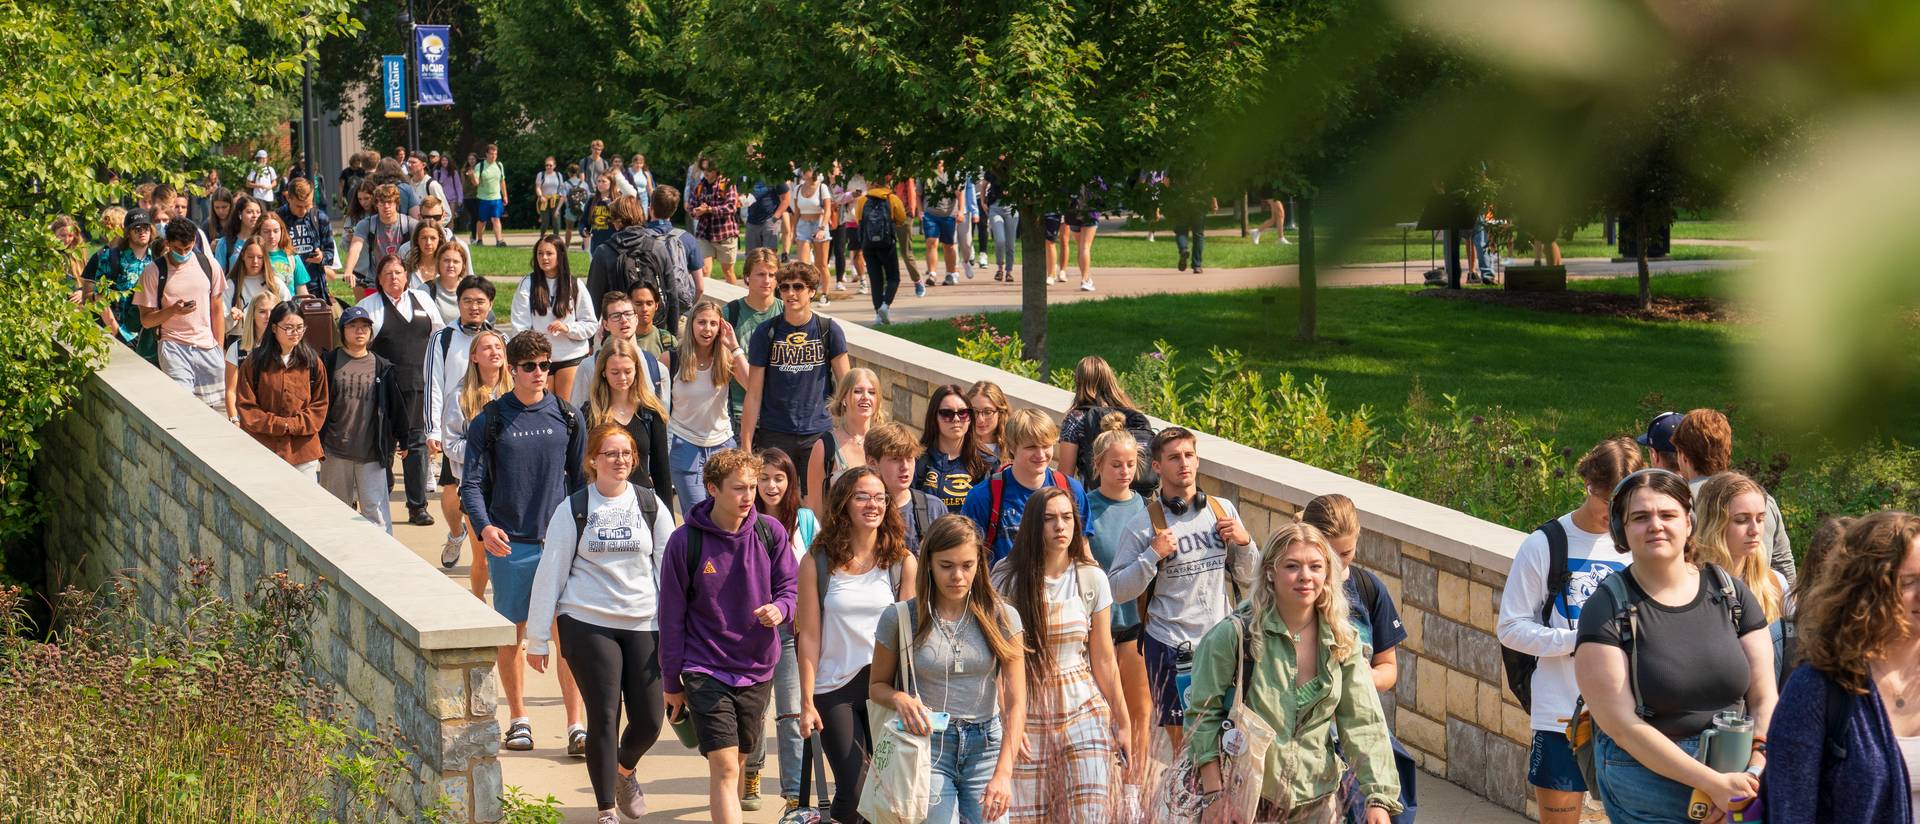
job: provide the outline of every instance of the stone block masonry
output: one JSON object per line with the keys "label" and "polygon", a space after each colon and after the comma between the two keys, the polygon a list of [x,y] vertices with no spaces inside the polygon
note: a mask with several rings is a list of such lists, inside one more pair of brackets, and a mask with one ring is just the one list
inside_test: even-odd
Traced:
{"label": "stone block masonry", "polygon": [[48,428],[34,481],[48,495],[48,582],[91,589],[122,573],[140,582],[142,609],[153,620],[173,618],[171,579],[187,558],[198,556],[212,560],[222,596],[242,597],[262,573],[285,570],[300,582],[325,578],[328,607],[317,619],[309,671],[333,686],[358,725],[368,728],[389,722],[399,730],[416,781],[391,790],[398,820],[411,820],[425,806],[442,799],[460,822],[493,822],[501,819],[500,732],[494,713],[497,699],[492,674],[495,646],[514,643],[514,628],[457,584],[285,464],[124,347],[114,346],[109,364],[87,380],[72,412]]}
{"label": "stone block masonry", "polygon": [[[1355,500],[1363,528],[1357,554],[1359,564],[1379,574],[1400,609],[1410,638],[1399,648],[1399,681],[1392,695],[1383,697],[1391,724],[1424,768],[1517,812],[1526,813],[1525,772],[1530,735],[1527,718],[1506,690],[1495,632],[1501,588],[1523,534],[1465,514],[1200,432],[1201,488],[1234,500],[1248,527],[1262,542],[1315,495],[1338,492]],[[842,323],[854,363],[875,370],[896,419],[917,429],[930,387],[952,382],[964,387],[980,379],[1001,385],[1013,406],[1039,409],[1059,419],[1072,401],[1069,392],[850,323]],[[724,301],[740,296],[744,291],[708,280],[708,293]],[[1170,424],[1155,419],[1156,429]]]}

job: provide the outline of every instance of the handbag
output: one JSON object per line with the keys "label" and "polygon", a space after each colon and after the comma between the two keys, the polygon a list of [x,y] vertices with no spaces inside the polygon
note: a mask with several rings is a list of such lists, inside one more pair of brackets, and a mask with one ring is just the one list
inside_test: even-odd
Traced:
{"label": "handbag", "polygon": [[[861,792],[858,813],[872,824],[919,824],[927,818],[930,804],[931,764],[930,735],[913,735],[900,728],[898,714],[892,707],[869,699],[867,705],[873,748]],[[894,604],[897,621],[897,647],[902,686],[912,695],[918,697],[911,650],[911,613],[907,601]]]}
{"label": "handbag", "polygon": [[[1244,692],[1248,628],[1239,613],[1230,616],[1239,635],[1232,689],[1233,699],[1222,727],[1222,750],[1218,759],[1222,780],[1222,792],[1241,814],[1240,820],[1251,822],[1260,803],[1265,774],[1265,757],[1277,736],[1272,726],[1250,707]],[[1206,806],[1198,769],[1189,751],[1183,747],[1175,764],[1166,771],[1153,820],[1166,822],[1199,820]],[[1226,744],[1230,733],[1235,733],[1237,753],[1229,753]],[[1283,808],[1292,807],[1292,799],[1281,799]]]}
{"label": "handbag", "polygon": [[809,736],[803,739],[803,752],[801,762],[801,777],[799,793],[799,806],[785,813],[779,820],[778,824],[819,824],[823,818],[813,802],[812,790],[812,780],[815,771],[813,765],[813,748],[815,737]]}

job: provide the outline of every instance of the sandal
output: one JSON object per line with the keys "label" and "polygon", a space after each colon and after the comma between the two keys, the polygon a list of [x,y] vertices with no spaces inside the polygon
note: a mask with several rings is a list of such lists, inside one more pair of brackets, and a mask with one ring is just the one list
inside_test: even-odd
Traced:
{"label": "sandal", "polygon": [[502,747],[507,750],[518,751],[531,751],[534,747],[534,742],[530,726],[526,721],[513,722],[505,734]]}

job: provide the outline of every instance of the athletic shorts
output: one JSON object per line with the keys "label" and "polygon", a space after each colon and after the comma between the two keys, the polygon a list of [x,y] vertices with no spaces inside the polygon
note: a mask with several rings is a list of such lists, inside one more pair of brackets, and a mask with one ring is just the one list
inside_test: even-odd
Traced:
{"label": "athletic shorts", "polygon": [[1091,211],[1075,211],[1067,214],[1065,220],[1069,228],[1077,231],[1096,226],[1100,218],[1100,213]]}
{"label": "athletic shorts", "polygon": [[509,541],[511,553],[504,557],[493,556],[488,558],[490,580],[494,595],[494,609],[511,623],[526,623],[530,609],[531,590],[544,545],[539,542]]}
{"label": "athletic shorts", "polygon": [[1544,789],[1567,792],[1583,792],[1587,790],[1584,778],[1573,755],[1566,734],[1555,731],[1535,731],[1529,757],[1528,780],[1530,785]]}
{"label": "athletic shorts", "polygon": [[951,216],[938,216],[926,214],[922,216],[922,233],[925,238],[949,245],[955,243],[956,235],[956,219]]}
{"label": "athletic shorts", "polygon": [[765,714],[772,694],[772,681],[767,681],[743,687],[734,687],[701,673],[689,672],[682,675],[685,699],[699,740],[699,749],[702,755],[730,747],[738,747],[742,753],[753,753],[762,737]]}
{"label": "athletic shorts", "polygon": [[1160,642],[1149,634],[1140,634],[1141,650],[1146,664],[1150,693],[1153,699],[1157,724],[1161,726],[1173,726],[1182,725],[1184,720],[1184,705],[1176,683],[1176,649]]}
{"label": "athletic shorts", "polygon": [[457,486],[459,482],[452,473],[452,469],[453,461],[443,452],[440,462],[440,468],[438,478],[438,483],[439,487]]}
{"label": "athletic shorts", "polygon": [[203,349],[175,341],[162,339],[158,342],[157,365],[170,379],[190,392],[199,400],[224,415],[225,405],[225,370],[227,365],[221,351],[216,348]]}
{"label": "athletic shorts", "polygon": [[1143,637],[1143,624],[1137,622],[1131,626],[1113,630],[1113,639],[1116,645],[1130,642],[1134,642]]}
{"label": "athletic shorts", "polygon": [[1046,242],[1058,242],[1062,222],[1062,215],[1058,213],[1048,213],[1042,215],[1042,221]]}
{"label": "athletic shorts", "polygon": [[556,361],[551,364],[554,371],[576,367],[586,360],[587,355],[583,355],[578,357],[562,361]]}
{"label": "athletic shorts", "polygon": [[478,201],[475,213],[475,219],[479,221],[486,221],[503,218],[505,213],[505,201],[500,199],[488,200],[483,199]]}

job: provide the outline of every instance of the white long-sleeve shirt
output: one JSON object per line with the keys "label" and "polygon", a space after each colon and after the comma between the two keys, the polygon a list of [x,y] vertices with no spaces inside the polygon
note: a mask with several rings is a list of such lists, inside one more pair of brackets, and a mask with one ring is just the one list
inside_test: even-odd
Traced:
{"label": "white long-sleeve shirt", "polygon": [[[1170,648],[1185,643],[1197,645],[1203,635],[1234,608],[1226,576],[1233,575],[1243,599],[1249,595],[1258,578],[1258,554],[1249,543],[1229,546],[1216,532],[1216,520],[1211,507],[1203,503],[1179,515],[1166,511],[1167,524],[1177,547],[1162,568],[1161,559],[1152,547],[1154,532],[1149,512],[1143,508],[1129,525],[1116,550],[1116,559],[1133,557],[1133,562],[1115,567],[1110,577],[1113,598],[1122,601],[1136,599],[1154,583],[1154,597],[1150,603],[1145,632]],[[1238,520],[1238,512],[1230,500],[1216,497],[1229,517]]]}
{"label": "white long-sleeve shirt", "polygon": [[587,522],[583,532],[578,529],[567,500],[563,499],[548,524],[540,560],[532,586],[527,628],[530,654],[547,654],[554,617],[562,614],[581,622],[618,630],[641,631],[657,629],[659,564],[674,526],[671,510],[655,496],[656,513],[652,523],[647,525],[637,494],[654,494],[630,484],[615,498],[605,498],[591,482],[587,487]]}
{"label": "white long-sleeve shirt", "polygon": [[[439,312],[432,299],[425,291],[417,288],[409,288],[403,292],[399,300],[394,301],[394,306],[404,314],[423,313],[428,317],[432,329],[438,331],[444,324]],[[376,291],[361,299],[356,305],[367,310],[372,324],[372,334],[377,337],[384,321],[386,302],[383,298],[383,293]]]}
{"label": "white long-sleeve shirt", "polygon": [[427,394],[424,413],[426,437],[430,440],[441,440],[444,447],[449,448],[443,435],[444,424],[443,413],[449,390],[453,390],[453,403],[457,410],[457,391],[466,373],[475,336],[456,325],[449,325],[435,331],[429,340],[423,370]]}
{"label": "white long-sleeve shirt", "polygon": [[460,408],[461,383],[455,382],[446,387],[442,396],[436,405],[440,412],[436,436],[443,443],[443,460],[448,461],[449,471],[456,481],[462,478],[468,426],[474,416],[479,415],[480,407],[470,410],[472,414],[467,414]]}
{"label": "white long-sleeve shirt", "polygon": [[1586,532],[1575,526],[1570,512],[1558,519],[1568,538],[1568,567],[1571,574],[1564,602],[1555,593],[1553,608],[1546,624],[1541,624],[1541,610],[1548,597],[1547,582],[1551,551],[1545,532],[1537,530],[1526,537],[1516,552],[1502,595],[1497,631],[1501,645],[1540,659],[1531,680],[1532,699],[1531,729],[1541,731],[1563,731],[1579,694],[1575,678],[1573,657],[1581,607],[1605,577],[1625,568],[1631,556],[1615,551],[1612,539],[1607,534]]}
{"label": "white long-sleeve shirt", "polygon": [[[574,279],[574,301],[567,314],[559,316],[554,315],[551,297],[555,290],[556,278],[546,278],[549,298],[548,312],[535,314],[532,310],[531,299],[532,275],[521,280],[511,305],[510,319],[514,329],[537,331],[547,336],[552,349],[551,361],[558,362],[573,360],[587,355],[590,349],[590,341],[597,328],[597,316],[588,292],[580,279]],[[566,323],[566,331],[561,334],[548,333],[547,329],[556,320]]]}

